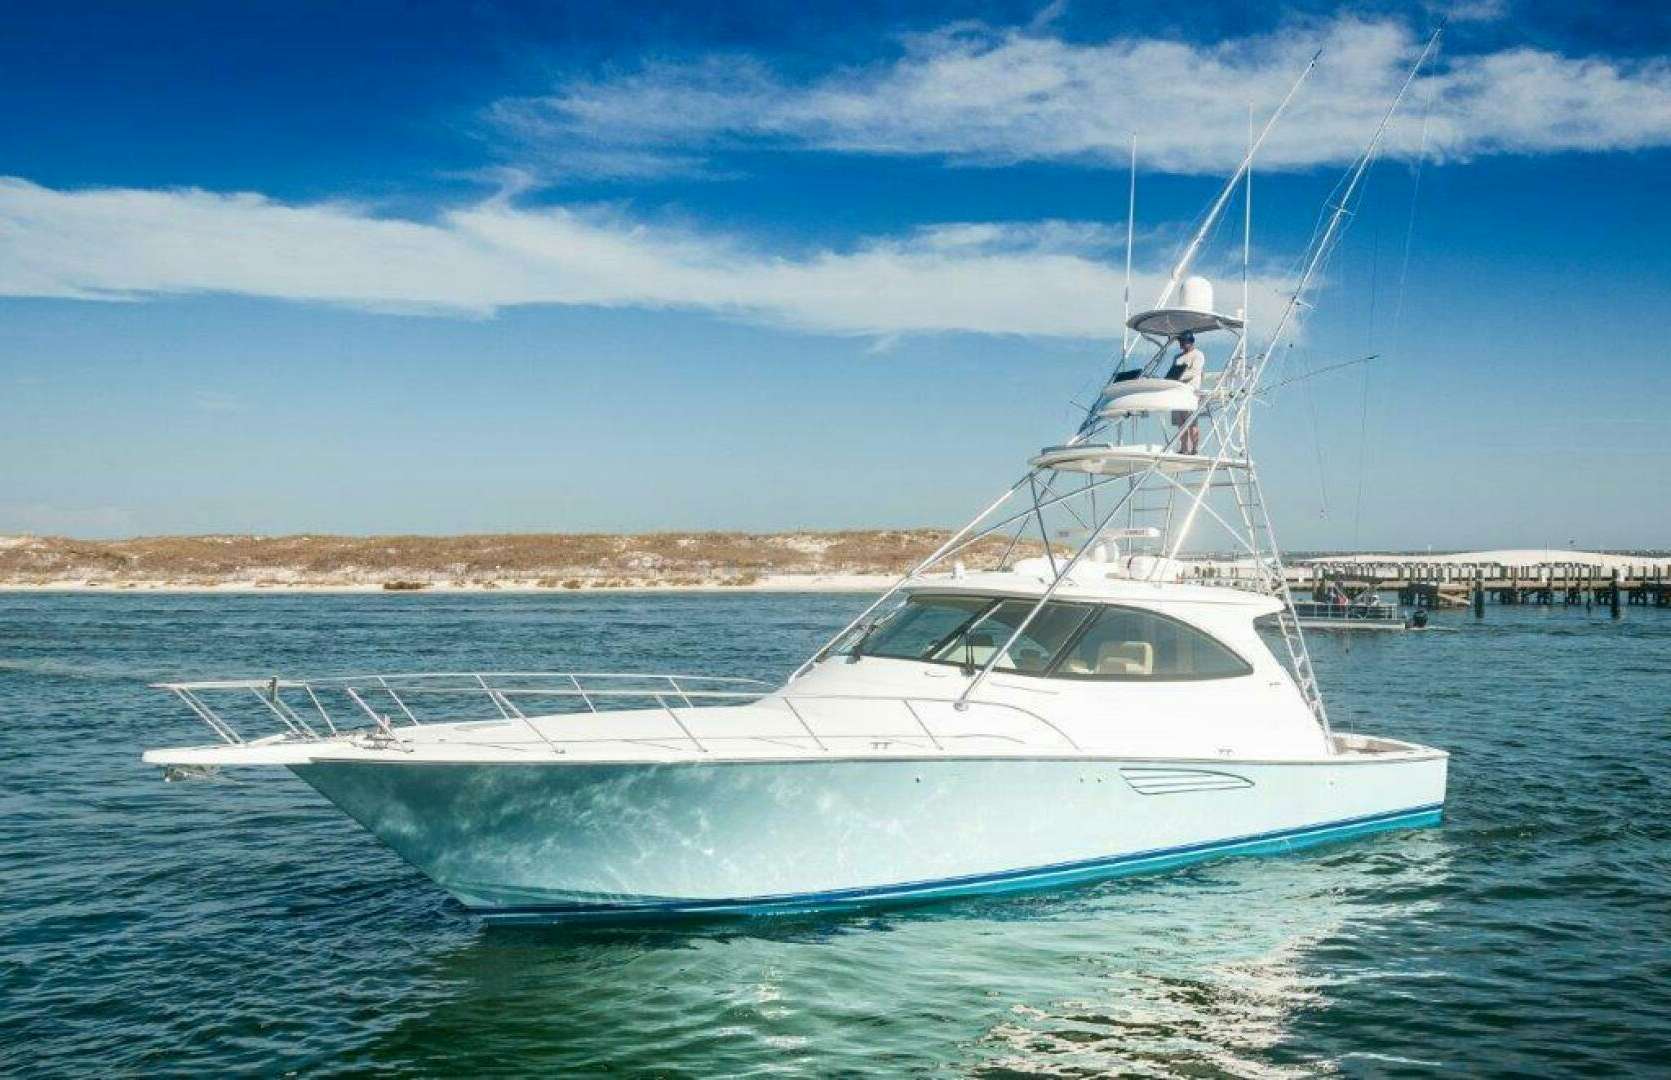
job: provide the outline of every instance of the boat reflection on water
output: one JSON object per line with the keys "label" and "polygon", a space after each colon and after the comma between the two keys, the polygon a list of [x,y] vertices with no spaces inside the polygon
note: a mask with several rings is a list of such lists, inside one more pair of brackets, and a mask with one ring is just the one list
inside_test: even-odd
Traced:
{"label": "boat reflection on water", "polygon": [[[519,1071],[569,1071],[606,1067],[624,1074],[816,1073],[823,1075],[950,1070],[961,1075],[1306,1075],[1344,1061],[1284,1054],[1298,1024],[1361,990],[1367,944],[1396,935],[1437,909],[1449,871],[1449,846],[1442,831],[1423,829],[1281,860],[1229,859],[1157,878],[1119,880],[1086,889],[1010,899],[977,898],[894,912],[586,929],[535,925],[485,925],[468,946],[438,957],[427,981],[454,989],[366,1049],[365,1065],[492,1069],[500,1047],[515,1047]],[[1398,951],[1401,976],[1420,976]]]}
{"label": "boat reflection on water", "polygon": [[[1443,835],[1403,836],[1367,860],[1330,852],[1298,863],[1243,861],[1202,870],[1192,883],[1173,878],[1142,891],[1144,902],[1098,924],[1115,935],[1067,970],[1078,974],[1048,1003],[1019,1003],[980,1040],[982,1065],[995,1071],[1034,1075],[1157,1074],[1264,1076],[1311,1075],[1344,1064],[1283,1053],[1298,1020],[1329,1006],[1340,985],[1334,958],[1359,953],[1355,942],[1398,933],[1398,928],[1437,909],[1436,888],[1448,870]],[[1193,901],[1184,890],[1203,890]]]}

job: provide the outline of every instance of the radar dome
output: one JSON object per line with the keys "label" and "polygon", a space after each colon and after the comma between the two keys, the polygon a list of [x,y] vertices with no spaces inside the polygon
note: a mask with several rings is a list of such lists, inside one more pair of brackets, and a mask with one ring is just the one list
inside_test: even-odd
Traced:
{"label": "radar dome", "polygon": [[1209,280],[1200,276],[1190,276],[1181,285],[1179,307],[1187,310],[1201,312],[1214,312],[1214,297],[1213,286]]}

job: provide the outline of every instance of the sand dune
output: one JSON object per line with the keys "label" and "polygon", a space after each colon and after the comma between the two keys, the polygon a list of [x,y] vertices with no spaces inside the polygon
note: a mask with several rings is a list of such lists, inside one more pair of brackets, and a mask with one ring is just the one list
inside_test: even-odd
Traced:
{"label": "sand dune", "polygon": [[[515,534],[436,537],[418,536],[357,537],[310,535],[272,537],[221,535],[93,541],[56,537],[0,537],[0,588],[28,589],[306,590],[343,591],[665,589],[875,589],[883,586],[946,540],[944,529],[790,533]],[[1005,541],[998,539],[978,545],[977,556],[995,555]]]}
{"label": "sand dune", "polygon": [[[941,544],[949,534],[941,529],[783,532],[779,533],[509,534],[356,537],[323,535],[276,536],[216,535],[93,541],[58,537],[0,536],[0,590],[314,591],[347,592],[418,591],[650,589],[835,591],[881,589]],[[1445,554],[1345,554],[1296,559],[1290,565],[1290,579],[1299,583],[1310,578],[1309,563],[1479,563],[1528,568],[1542,564],[1597,566],[1603,573],[1654,562],[1652,554],[1619,555],[1542,549],[1509,549]],[[972,566],[996,557],[1008,541],[995,536],[962,556]],[[1236,560],[1205,558],[1196,562],[1222,576],[1234,572]],[[1038,554],[1037,544],[1021,544],[1019,555]]]}

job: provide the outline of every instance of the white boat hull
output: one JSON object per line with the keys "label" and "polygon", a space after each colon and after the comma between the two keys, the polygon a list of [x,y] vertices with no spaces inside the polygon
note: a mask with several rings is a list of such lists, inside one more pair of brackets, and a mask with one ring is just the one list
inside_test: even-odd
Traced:
{"label": "white boat hull", "polygon": [[488,917],[540,920],[808,910],[1045,888],[1161,869],[1220,855],[1276,852],[1386,829],[1437,824],[1445,794],[1446,755],[1396,743],[1401,751],[1304,762],[1171,761],[1097,758],[809,759],[775,761],[506,763],[321,761],[291,766],[296,773],[474,912]]}

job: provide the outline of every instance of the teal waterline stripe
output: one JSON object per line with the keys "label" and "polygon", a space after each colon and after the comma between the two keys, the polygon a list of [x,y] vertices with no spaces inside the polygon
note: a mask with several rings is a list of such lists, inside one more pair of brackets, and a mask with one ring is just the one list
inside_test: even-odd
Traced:
{"label": "teal waterline stripe", "polygon": [[837,909],[882,901],[947,899],[975,894],[998,895],[1085,883],[1103,878],[1163,870],[1221,855],[1278,853],[1395,828],[1412,828],[1440,824],[1443,804],[1430,804],[1396,811],[1229,839],[989,874],[824,892],[727,899],[610,901],[468,909],[483,918],[539,918],[550,919],[669,914],[748,914]]}

